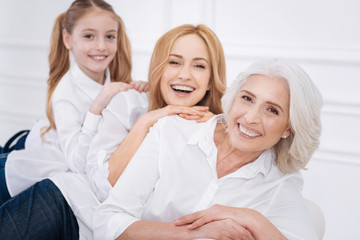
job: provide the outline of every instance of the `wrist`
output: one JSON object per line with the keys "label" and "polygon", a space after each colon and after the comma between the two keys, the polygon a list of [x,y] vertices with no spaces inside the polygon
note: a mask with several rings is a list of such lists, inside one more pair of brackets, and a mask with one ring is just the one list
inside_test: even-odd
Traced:
{"label": "wrist", "polygon": [[101,115],[102,107],[97,104],[92,104],[90,107],[89,112],[90,112],[96,115]]}

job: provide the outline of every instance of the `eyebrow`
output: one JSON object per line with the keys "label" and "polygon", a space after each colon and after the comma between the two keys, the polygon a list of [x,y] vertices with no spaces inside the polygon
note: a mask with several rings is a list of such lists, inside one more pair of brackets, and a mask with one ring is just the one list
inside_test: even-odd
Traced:
{"label": "eyebrow", "polygon": [[[278,104],[274,102],[270,101],[267,101],[265,102],[271,105],[273,105],[278,108],[283,112],[284,112],[283,108]],[[255,98],[257,97],[252,93],[246,90],[241,90],[241,92],[244,92],[250,95]]]}
{"label": "eyebrow", "polygon": [[[198,57],[192,59],[195,60],[203,60],[207,62],[208,64],[208,60],[204,58]],[[172,56],[177,57],[183,59],[183,56],[176,54],[171,54],[168,56]]]}
{"label": "eyebrow", "polygon": [[[94,32],[98,32],[98,30],[90,28],[88,28],[80,30],[83,32],[89,31]],[[115,29],[110,29],[106,31],[106,33],[113,32],[117,32],[117,30]]]}

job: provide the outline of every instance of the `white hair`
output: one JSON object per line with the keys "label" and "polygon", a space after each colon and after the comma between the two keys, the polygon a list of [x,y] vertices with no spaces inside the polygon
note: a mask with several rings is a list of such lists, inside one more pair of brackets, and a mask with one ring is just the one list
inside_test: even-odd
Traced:
{"label": "white hair", "polygon": [[273,147],[276,154],[276,160],[279,168],[282,172],[287,173],[300,169],[304,169],[311,157],[314,151],[318,148],[321,129],[320,113],[322,105],[322,99],[321,94],[308,75],[299,65],[290,62],[277,60],[271,61],[263,61],[257,62],[252,65],[245,71],[240,73],[236,79],[226,91],[222,99],[222,104],[226,123],[228,120],[228,115],[235,97],[243,85],[247,80],[249,76],[257,74],[268,76],[275,76],[286,80],[289,88],[290,101],[289,110],[289,122],[291,127],[292,133],[288,138],[282,139]]}

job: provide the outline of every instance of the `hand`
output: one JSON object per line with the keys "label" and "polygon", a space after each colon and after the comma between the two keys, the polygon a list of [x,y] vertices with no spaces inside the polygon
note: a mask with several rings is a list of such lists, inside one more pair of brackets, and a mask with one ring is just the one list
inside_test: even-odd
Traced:
{"label": "hand", "polygon": [[157,122],[157,120],[161,118],[166,116],[178,114],[178,115],[182,114],[190,116],[197,116],[199,119],[203,117],[208,111],[208,107],[204,106],[187,107],[179,106],[167,105],[169,106],[163,107],[163,108],[151,111],[141,116],[142,121],[146,121],[147,123],[147,127],[151,128],[150,127]]}
{"label": "hand", "polygon": [[100,92],[96,97],[91,106],[90,105],[90,110],[93,114],[100,115],[102,110],[107,106],[113,96],[117,93],[121,91],[126,91],[131,88],[131,85],[126,83],[120,82],[109,82],[104,84],[104,86]]}
{"label": "hand", "polygon": [[224,220],[219,220],[208,223],[196,229],[189,232],[190,238],[193,239],[202,238],[222,240],[232,239],[237,240],[255,240],[251,233],[245,228],[232,219],[222,219]]}
{"label": "hand", "polygon": [[148,92],[148,82],[144,81],[132,81],[130,84],[131,87],[139,92]]}
{"label": "hand", "polygon": [[[197,120],[198,123],[206,122],[207,121],[215,116],[216,115],[209,111],[205,111],[203,116],[197,115],[183,114],[179,114],[179,116],[185,119],[190,120]],[[195,109],[199,106],[195,106],[193,108]]]}
{"label": "hand", "polygon": [[193,213],[174,220],[175,225],[180,226],[189,224],[188,229],[195,229],[213,221],[222,220],[230,218],[236,221],[243,226],[247,227],[248,222],[247,222],[249,214],[252,210],[250,209],[230,207],[216,204],[209,208],[204,210]]}

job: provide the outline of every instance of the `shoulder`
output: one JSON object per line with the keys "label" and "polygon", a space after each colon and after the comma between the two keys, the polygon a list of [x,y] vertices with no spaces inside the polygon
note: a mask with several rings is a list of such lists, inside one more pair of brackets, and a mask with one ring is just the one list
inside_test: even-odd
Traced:
{"label": "shoulder", "polygon": [[110,113],[118,119],[123,119],[123,120],[132,118],[137,119],[141,115],[147,112],[148,106],[148,98],[146,93],[140,93],[135,90],[131,89],[129,90],[120,92],[113,96],[113,97],[107,106],[103,111],[103,115],[106,115],[107,112]]}
{"label": "shoulder", "polygon": [[127,109],[136,107],[140,107],[146,109],[147,109],[148,105],[148,97],[146,93],[140,93],[135,90],[131,89],[127,91],[122,91],[113,96],[108,105],[106,109],[111,110],[122,109],[126,108]]}
{"label": "shoulder", "polygon": [[56,100],[61,99],[67,96],[73,96],[74,85],[72,81],[71,80],[70,74],[68,71],[62,78],[59,82],[54,91],[53,96],[53,100]]}

